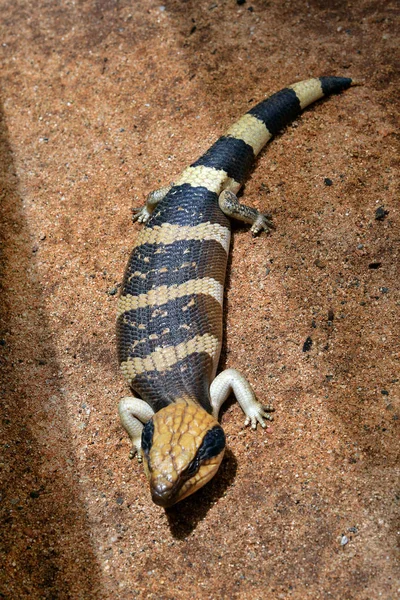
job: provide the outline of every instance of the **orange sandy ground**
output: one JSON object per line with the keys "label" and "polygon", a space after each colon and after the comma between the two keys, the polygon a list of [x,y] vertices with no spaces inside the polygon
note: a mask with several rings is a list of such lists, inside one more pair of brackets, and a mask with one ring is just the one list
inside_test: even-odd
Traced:
{"label": "orange sandy ground", "polygon": [[[399,571],[395,558],[400,496],[398,488],[399,348],[399,234],[397,117],[398,113],[398,26],[395,2],[364,1],[346,2],[212,1],[90,0],[78,2],[3,0],[1,8],[1,91],[2,275],[1,353],[3,368],[1,577],[0,598],[17,599],[282,599],[393,600],[399,597]],[[114,326],[118,287],[138,226],[130,224],[130,207],[140,205],[148,191],[170,182],[252,104],[289,83],[323,73],[363,78],[366,84],[317,104],[278,137],[262,154],[243,194],[247,203],[272,213],[277,231],[253,240],[245,227],[235,227],[226,298],[226,327],[221,367],[234,366],[247,375],[260,398],[276,405],[276,420],[268,432],[244,430],[240,408],[232,402],[221,417],[230,448],[218,477],[200,492],[167,513],[151,503],[142,467],[128,460],[129,442],[116,417],[117,400],[127,392],[116,363]],[[313,345],[305,353],[302,346],[309,336]],[[377,219],[378,207],[388,212]]]}

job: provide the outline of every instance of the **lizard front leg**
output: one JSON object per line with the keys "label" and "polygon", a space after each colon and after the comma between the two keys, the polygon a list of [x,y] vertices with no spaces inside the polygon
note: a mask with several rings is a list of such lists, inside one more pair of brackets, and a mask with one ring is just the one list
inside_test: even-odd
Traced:
{"label": "lizard front leg", "polygon": [[246,416],[245,425],[251,424],[252,429],[256,429],[258,422],[264,429],[266,426],[264,419],[273,420],[273,418],[269,413],[274,411],[273,407],[269,405],[264,406],[258,402],[250,385],[243,375],[235,369],[227,369],[221,373],[215,378],[210,387],[211,404],[213,409],[213,416],[217,419],[221,407],[232,391]]}
{"label": "lizard front leg", "polygon": [[132,444],[132,448],[129,456],[132,460],[136,453],[138,457],[138,462],[142,462],[142,458],[141,437],[144,424],[150,420],[154,414],[153,409],[143,400],[133,397],[128,396],[121,399],[118,409],[121,422],[130,437]]}

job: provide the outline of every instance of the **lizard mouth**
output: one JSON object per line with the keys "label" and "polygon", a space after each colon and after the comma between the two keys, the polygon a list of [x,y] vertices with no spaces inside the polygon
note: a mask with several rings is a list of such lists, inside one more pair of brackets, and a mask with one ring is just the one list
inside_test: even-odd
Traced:
{"label": "lizard mouth", "polygon": [[151,489],[152,500],[155,504],[159,506],[164,508],[168,508],[176,503],[175,497],[171,496],[170,490],[165,490],[160,487]]}
{"label": "lizard mouth", "polygon": [[164,508],[168,508],[194,493],[206,484],[217,472],[223,457],[225,449],[225,445],[219,454],[201,464],[195,474],[188,478],[184,472],[172,486],[160,481],[154,482],[150,481],[152,499],[155,504]]}

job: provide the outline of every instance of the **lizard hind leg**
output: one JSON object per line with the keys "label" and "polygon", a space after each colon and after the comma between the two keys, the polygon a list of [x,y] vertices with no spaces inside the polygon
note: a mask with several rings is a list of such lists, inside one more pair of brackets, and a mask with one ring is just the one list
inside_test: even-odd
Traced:
{"label": "lizard hind leg", "polygon": [[137,221],[141,223],[146,223],[150,218],[154,210],[158,204],[167,194],[170,190],[172,186],[165,186],[149,193],[144,206],[132,209],[132,219],[134,222]]}
{"label": "lizard hind leg", "polygon": [[219,207],[226,216],[233,218],[252,225],[251,232],[253,236],[257,235],[260,231],[269,231],[275,227],[270,219],[270,215],[261,213],[256,209],[239,203],[237,196],[231,190],[223,190],[219,196]]}

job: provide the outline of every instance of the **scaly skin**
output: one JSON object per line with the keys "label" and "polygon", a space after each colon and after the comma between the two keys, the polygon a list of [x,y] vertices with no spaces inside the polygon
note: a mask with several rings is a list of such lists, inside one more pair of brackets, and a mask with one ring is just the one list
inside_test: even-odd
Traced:
{"label": "scaly skin", "polygon": [[161,506],[168,507],[188,496],[204,485],[218,470],[225,450],[225,436],[217,420],[220,407],[232,390],[247,417],[246,424],[266,426],[272,407],[259,404],[244,376],[232,369],[216,374],[222,341],[223,291],[230,239],[230,216],[250,224],[254,235],[272,226],[267,216],[238,202],[236,195],[253,165],[254,159],[268,140],[301,113],[302,109],[323,96],[342,91],[354,83],[351,79],[328,77],[295,83],[258,104],[233,125],[208,151],[180,175],[173,185],[149,194],[145,207],[137,211],[134,218],[145,225],[137,237],[125,274],[118,309],[117,333],[119,358],[121,369],[131,388],[141,398],[127,397],[120,402],[119,411],[122,422],[132,441],[132,457],[137,451],[139,460],[143,458],[153,500]]}

